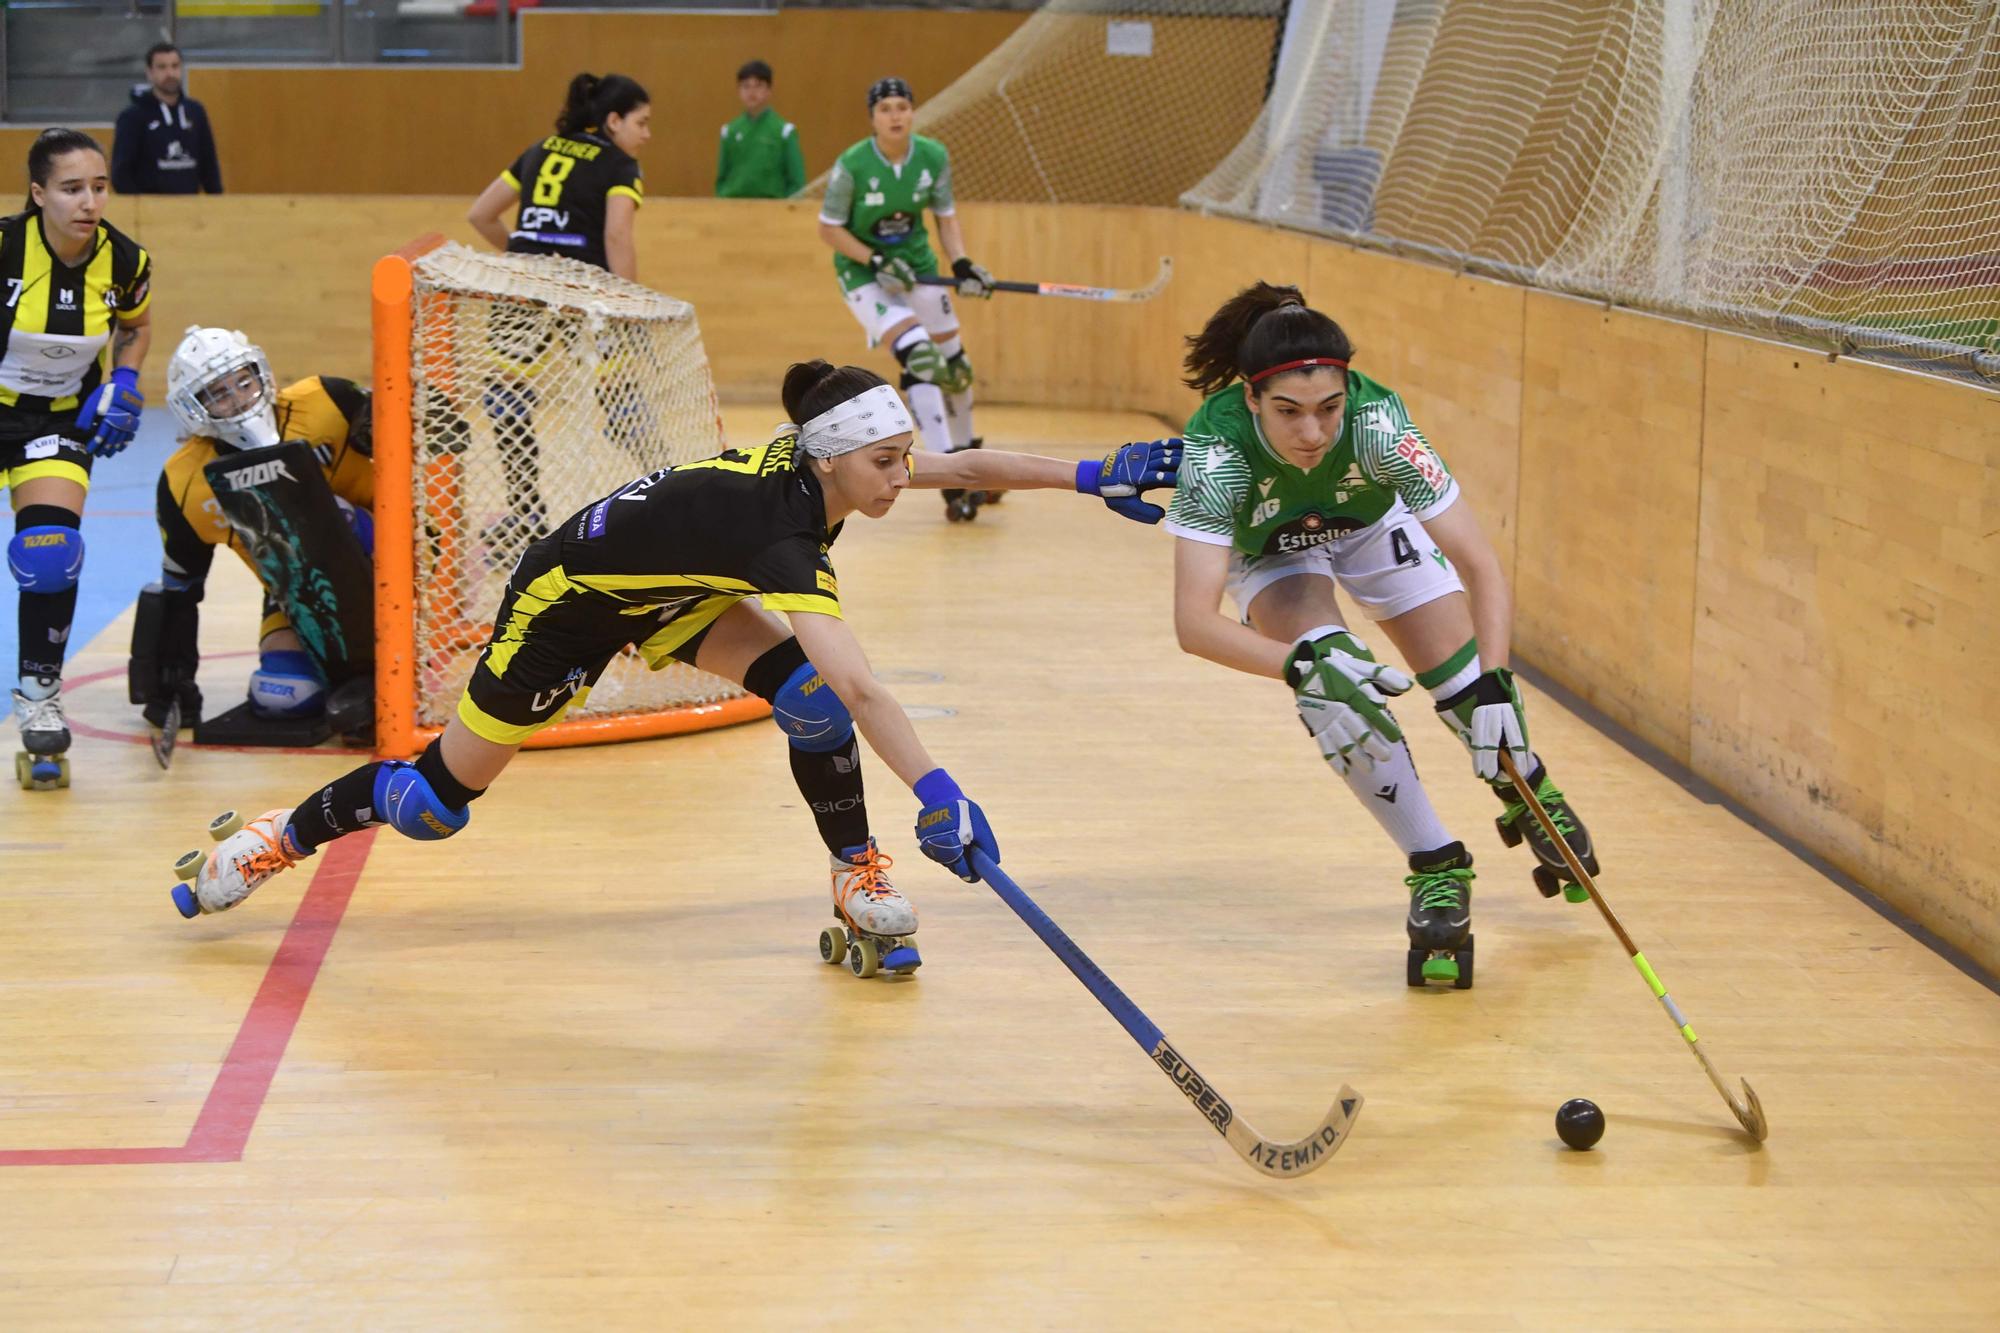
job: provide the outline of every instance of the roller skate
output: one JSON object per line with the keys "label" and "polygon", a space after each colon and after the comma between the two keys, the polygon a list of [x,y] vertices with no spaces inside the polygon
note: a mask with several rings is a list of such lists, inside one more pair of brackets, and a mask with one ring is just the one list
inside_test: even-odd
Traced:
{"label": "roller skate", "polygon": [[941,491],[945,504],[945,514],[948,522],[955,523],[975,520],[985,492],[965,489],[948,488]]}
{"label": "roller skate", "polygon": [[72,742],[60,700],[60,681],[55,677],[37,676],[34,687],[42,697],[31,697],[19,688],[12,692],[13,706],[18,717],[22,750],[17,753],[15,764],[17,781],[24,790],[42,791],[70,787],[70,770],[66,752]]}
{"label": "roller skate", "polygon": [[[1518,847],[1525,839],[1538,861],[1532,873],[1535,885],[1544,897],[1555,897],[1559,892],[1571,902],[1588,902],[1589,892],[1573,877],[1558,848],[1554,845],[1510,782],[1493,786],[1505,812],[1496,819],[1496,828],[1505,846]],[[1545,765],[1537,758],[1534,770],[1524,778],[1585,870],[1593,876],[1600,871],[1590,836],[1560,790],[1548,778]]]}
{"label": "roller skate", "polygon": [[883,972],[908,976],[922,963],[912,938],[918,923],[913,907],[890,883],[886,873],[893,861],[871,838],[865,846],[851,849],[845,857],[833,857],[831,885],[834,913],[840,924],[823,928],[819,940],[821,961],[837,965],[844,961],[855,977],[868,978]]}
{"label": "roller skate", "polygon": [[217,816],[208,827],[209,836],[220,845],[210,854],[194,849],[181,856],[173,868],[180,882],[170,891],[174,905],[184,918],[225,911],[236,906],[270,878],[311,854],[298,852],[286,836],[291,809],[270,810],[246,823],[235,810]]}
{"label": "roller skate", "polygon": [[1406,984],[1419,988],[1432,981],[1449,981],[1457,989],[1470,989],[1473,983],[1474,938],[1470,931],[1470,899],[1473,878],[1472,859],[1462,843],[1454,842],[1433,852],[1413,854],[1409,859],[1411,874],[1404,880],[1412,893],[1407,928],[1411,948],[1407,952]]}

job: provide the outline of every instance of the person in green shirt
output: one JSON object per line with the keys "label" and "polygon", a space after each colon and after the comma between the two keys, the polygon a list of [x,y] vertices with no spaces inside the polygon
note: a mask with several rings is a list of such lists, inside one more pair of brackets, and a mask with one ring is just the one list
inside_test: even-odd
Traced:
{"label": "person in green shirt", "polygon": [[[972,368],[964,352],[952,296],[987,299],[993,292],[992,276],[967,256],[954,198],[949,154],[941,142],[913,133],[914,96],[905,80],[889,76],[869,87],[868,106],[873,133],[843,151],[831,170],[818,220],[819,238],[834,250],[834,271],[849,308],[873,345],[887,345],[902,367],[901,385],[927,449],[947,453],[980,446],[972,423]],[[951,262],[956,287],[919,285],[918,278],[938,275],[940,266],[923,217],[927,207],[936,219],[939,244]],[[997,493],[945,491],[947,517],[955,521],[975,516],[979,504],[997,498]]]}
{"label": "person in green shirt", "polygon": [[[1537,859],[1533,880],[1546,897],[1561,891],[1569,871],[1499,767],[1504,748],[1588,871],[1598,871],[1590,836],[1530,746],[1523,704],[1507,666],[1513,603],[1497,558],[1453,477],[1394,391],[1350,367],[1354,346],[1337,322],[1307,306],[1297,288],[1259,283],[1230,298],[1188,342],[1186,384],[1207,396],[1186,426],[1184,459],[1166,525],[1176,537],[1175,620],[1179,641],[1188,652],[1251,674],[1283,679],[1324,758],[1409,858],[1409,984],[1441,979],[1471,985],[1471,854],[1445,828],[1427,796],[1387,700],[1421,684],[1503,806],[1497,828],[1508,847],[1527,840]],[[1377,660],[1341,617],[1336,585],[1376,622],[1414,670],[1415,679]],[[1219,612],[1226,592],[1240,611],[1236,618]]]}
{"label": "person in green shirt", "polygon": [[788,198],[802,189],[806,179],[801,148],[795,125],[769,108],[773,76],[771,67],[763,60],[750,60],[737,73],[738,94],[746,110],[722,128],[715,187],[716,196],[726,198]]}

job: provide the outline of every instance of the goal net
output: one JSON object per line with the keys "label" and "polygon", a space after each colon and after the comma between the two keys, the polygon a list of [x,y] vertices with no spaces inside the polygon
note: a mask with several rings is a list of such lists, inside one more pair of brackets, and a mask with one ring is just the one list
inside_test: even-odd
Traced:
{"label": "goal net", "polygon": [[1183,199],[1192,206],[1366,240],[1526,282],[1732,325],[1771,330],[1839,350],[1884,352],[1957,372],[2000,373],[2000,5],[1985,0],[1324,0],[1292,7],[1268,102],[1236,148]]}
{"label": "goal net", "polygon": [[[715,454],[724,444],[713,385],[693,307],[590,266],[562,258],[493,254],[422,242],[377,265],[375,286],[378,581],[378,743],[386,754],[412,747],[449,719],[484,644],[508,577],[527,546],[592,500],[655,468]],[[635,653],[616,657],[584,701],[529,744],[563,744],[663,734],[742,720],[763,709],[734,686],[678,663],[653,673]]]}

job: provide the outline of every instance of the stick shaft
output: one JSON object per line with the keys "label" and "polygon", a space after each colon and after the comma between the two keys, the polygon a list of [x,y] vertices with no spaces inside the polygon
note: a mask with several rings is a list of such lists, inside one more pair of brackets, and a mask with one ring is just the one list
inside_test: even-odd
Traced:
{"label": "stick shaft", "polygon": [[1658,1001],[1717,1090],[1746,1129],[1761,1143],[1766,1132],[1763,1114],[1748,1084],[1744,1083],[1745,1099],[1738,1101],[1700,1047],[1694,1029],[1657,974],[1608,905],[1602,893],[1515,764],[1510,753],[1503,747],[1499,752],[1499,764],[1546,835],[1556,847],[1575,880],[1583,886]]}

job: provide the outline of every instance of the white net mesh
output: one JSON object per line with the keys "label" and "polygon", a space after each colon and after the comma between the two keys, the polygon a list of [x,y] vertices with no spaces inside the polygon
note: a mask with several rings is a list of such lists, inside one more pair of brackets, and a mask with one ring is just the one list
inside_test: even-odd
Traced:
{"label": "white net mesh", "polygon": [[1884,351],[1953,369],[2000,372],[2000,6],[1988,0],[1327,0],[1296,10],[1270,98],[1249,134],[1184,200],[1195,206],[1371,240],[1543,285],[1792,335],[1842,349]]}
{"label": "white net mesh", "polygon": [[[449,243],[413,263],[412,401],[416,552],[417,721],[439,726],[449,718],[488,632],[507,579],[527,544],[591,501],[654,468],[715,454],[724,444],[710,371],[692,306],[569,259],[483,253]],[[738,696],[736,687],[682,665],[651,673],[634,654],[615,659],[587,700],[568,716],[651,713]]]}
{"label": "white net mesh", "polygon": [[942,141],[951,152],[955,193],[966,199],[1171,205],[1235,144],[1256,117],[1266,89],[1285,0],[1050,0],[998,47],[943,91],[918,88],[917,131]]}

